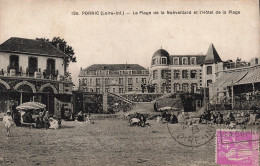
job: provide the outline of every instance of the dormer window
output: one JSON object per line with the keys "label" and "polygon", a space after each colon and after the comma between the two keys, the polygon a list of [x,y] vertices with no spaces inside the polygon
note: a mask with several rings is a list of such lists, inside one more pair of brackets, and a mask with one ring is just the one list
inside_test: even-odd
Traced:
{"label": "dormer window", "polygon": [[156,58],[153,58],[152,61],[152,65],[155,65],[156,63]]}
{"label": "dormer window", "polygon": [[162,58],[162,64],[167,64],[167,58]]}
{"label": "dormer window", "polygon": [[182,58],[182,64],[184,65],[188,65],[188,61],[186,57],[184,58]]}
{"label": "dormer window", "polygon": [[173,64],[175,65],[179,65],[179,58],[173,58]]}
{"label": "dormer window", "polygon": [[193,57],[191,59],[191,65],[195,65],[196,63],[196,59],[197,58]]}

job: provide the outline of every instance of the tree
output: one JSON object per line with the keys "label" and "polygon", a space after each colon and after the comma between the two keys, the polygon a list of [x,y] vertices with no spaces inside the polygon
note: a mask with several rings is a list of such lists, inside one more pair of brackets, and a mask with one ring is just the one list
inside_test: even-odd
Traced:
{"label": "tree", "polygon": [[64,50],[60,50],[63,52],[67,55],[64,60],[65,62],[65,66],[66,76],[68,76],[71,74],[67,72],[67,68],[68,68],[70,62],[76,62],[76,59],[74,49],[69,45],[67,45],[67,42],[63,39],[59,37],[55,37],[50,41],[49,39],[41,38],[36,38],[36,40],[42,40],[49,43],[54,46],[57,47],[58,44],[60,44],[64,46]]}

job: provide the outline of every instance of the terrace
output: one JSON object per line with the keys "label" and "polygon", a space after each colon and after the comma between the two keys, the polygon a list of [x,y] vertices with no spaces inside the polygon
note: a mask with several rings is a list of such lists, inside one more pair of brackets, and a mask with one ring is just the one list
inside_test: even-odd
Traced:
{"label": "terrace", "polygon": [[59,75],[59,71],[58,70],[50,69],[46,69],[42,71],[41,70],[40,68],[32,67],[27,67],[26,69],[26,73],[22,72],[23,70],[22,66],[10,67],[10,64],[5,72],[4,68],[0,70],[0,78],[18,79],[22,79],[26,80],[28,79],[33,80],[31,79],[46,81],[57,81],[70,82],[72,81],[71,76],[66,77],[68,76]]}

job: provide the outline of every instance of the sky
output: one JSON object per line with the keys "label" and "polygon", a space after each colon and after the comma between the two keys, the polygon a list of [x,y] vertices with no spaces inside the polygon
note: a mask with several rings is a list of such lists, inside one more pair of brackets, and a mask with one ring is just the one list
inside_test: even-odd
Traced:
{"label": "sky", "polygon": [[[11,37],[19,37],[31,39],[60,37],[66,40],[68,45],[73,46],[77,59],[77,63],[71,63],[69,68],[76,86],[78,82],[77,74],[78,75],[81,67],[85,68],[93,64],[120,64],[124,63],[133,64],[139,64],[147,68],[151,63],[151,57],[156,50],[162,48],[168,51],[170,55],[200,54],[206,54],[209,44],[213,43],[222,60],[235,59],[239,57],[247,61],[260,55],[259,41],[260,37],[259,28],[259,4],[258,0],[232,0],[228,1],[220,0],[189,0],[179,1],[159,0],[151,1],[145,0],[141,1],[133,0],[120,1],[104,0],[98,0],[94,1],[88,0],[83,1],[75,0],[0,0],[0,43],[2,43]],[[179,15],[161,14],[161,11],[191,11],[192,14],[182,14]],[[105,15],[101,16],[101,11],[106,12],[113,12],[120,11],[126,15]],[[82,15],[82,12],[98,11],[100,15]],[[160,13],[148,15],[139,13],[142,11],[152,13],[156,11]],[[213,11],[214,14],[202,14],[206,11]],[[193,14],[196,10],[201,14]],[[73,15],[73,13],[78,12],[80,15]],[[215,14],[218,10],[222,14]],[[234,14],[236,10],[240,14]],[[224,15],[223,11],[228,11]]]}

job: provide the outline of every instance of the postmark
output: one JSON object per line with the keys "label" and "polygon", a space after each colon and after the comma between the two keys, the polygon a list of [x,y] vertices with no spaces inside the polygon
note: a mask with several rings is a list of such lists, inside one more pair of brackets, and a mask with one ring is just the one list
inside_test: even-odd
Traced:
{"label": "postmark", "polygon": [[[198,147],[206,144],[212,140],[215,136],[216,130],[216,126],[210,123],[211,124],[203,124],[193,123],[173,124],[167,123],[167,127],[170,134],[173,139],[180,144],[187,147]],[[189,119],[190,122],[194,122],[194,119],[192,118]]]}
{"label": "postmark", "polygon": [[259,164],[259,133],[253,131],[237,130],[223,130],[218,129],[216,132],[216,162],[217,164],[226,165],[235,165],[254,166],[258,166]]}

